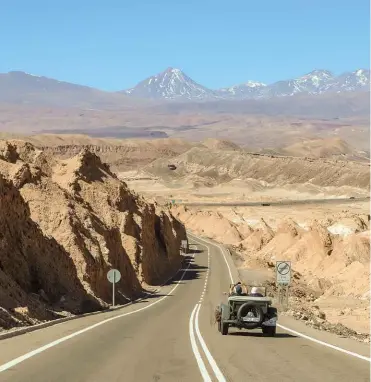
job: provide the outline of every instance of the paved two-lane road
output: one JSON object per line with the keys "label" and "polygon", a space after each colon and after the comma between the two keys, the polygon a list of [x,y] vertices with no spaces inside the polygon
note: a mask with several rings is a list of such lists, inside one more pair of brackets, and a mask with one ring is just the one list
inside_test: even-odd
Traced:
{"label": "paved two-lane road", "polygon": [[[159,296],[155,296],[126,307],[120,310],[82,318],[29,333],[0,341],[0,381],[19,382],[64,382],[133,381],[138,382],[165,381],[169,382],[198,381],[234,381],[238,382],[253,381],[338,381],[369,381],[370,362],[286,332],[279,328],[277,338],[262,337],[260,332],[231,331],[230,336],[222,336],[217,330],[214,320],[215,305],[219,303],[228,287],[231,279],[237,275],[230,258],[224,257],[219,247],[190,235],[191,242],[196,244],[193,261],[189,256],[188,264],[178,274],[172,282],[162,288]],[[336,345],[369,358],[368,346],[319,332],[307,333],[327,342],[337,341]],[[311,329],[300,327],[300,323],[282,317],[281,323],[298,331]]]}

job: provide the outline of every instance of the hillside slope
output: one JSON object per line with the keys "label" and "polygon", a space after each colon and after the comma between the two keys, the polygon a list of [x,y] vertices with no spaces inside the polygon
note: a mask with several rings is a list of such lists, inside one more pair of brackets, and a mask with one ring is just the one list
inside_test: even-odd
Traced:
{"label": "hillside slope", "polygon": [[305,139],[304,138],[300,141],[293,144],[278,148],[266,149],[262,149],[258,152],[265,153],[269,153],[275,155],[280,155],[300,157],[320,158],[324,158],[344,160],[349,160],[365,162],[370,162],[369,151],[357,150],[347,142],[337,137],[323,139],[319,138]]}
{"label": "hillside slope", "polygon": [[283,186],[291,184],[302,184],[306,183],[317,186],[328,187],[334,187],[349,186],[362,189],[370,189],[369,165],[367,164],[326,159],[319,159],[288,157],[282,157],[271,155],[263,155],[232,151],[211,150],[195,147],[171,160],[177,167],[177,171],[168,172],[166,160],[158,159],[145,167],[146,172],[168,181],[185,179],[190,176],[210,179],[217,184],[226,183],[236,179],[244,180],[253,179],[278,186]]}
{"label": "hillside slope", "polygon": [[122,278],[118,285],[118,303],[141,295],[146,285],[158,285],[178,268],[181,260],[179,254],[180,241],[185,237],[184,226],[167,210],[160,209],[129,190],[94,153],[84,150],[77,156],[64,160],[53,159],[30,144],[20,141],[0,141],[0,298],[1,302],[0,317],[0,328],[29,324],[57,317],[63,312],[78,313],[105,308],[111,300],[111,287],[106,278],[107,271],[112,267],[120,270]]}

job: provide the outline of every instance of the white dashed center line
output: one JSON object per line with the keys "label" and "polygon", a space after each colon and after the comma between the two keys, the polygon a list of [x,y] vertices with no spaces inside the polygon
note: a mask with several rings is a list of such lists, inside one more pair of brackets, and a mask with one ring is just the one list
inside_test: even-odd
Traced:
{"label": "white dashed center line", "polygon": [[197,338],[206,357],[216,377],[219,382],[226,382],[226,380],[211,354],[201,334],[199,326],[199,314],[203,300],[205,296],[207,289],[210,267],[210,249],[206,246],[207,250],[208,258],[208,263],[207,270],[204,283],[204,287],[200,298],[198,302],[195,306],[192,312],[190,319],[190,324],[189,326],[192,349],[194,354],[202,376],[204,381],[211,381],[211,377],[207,370],[200,354],[199,349],[195,340],[195,330]]}

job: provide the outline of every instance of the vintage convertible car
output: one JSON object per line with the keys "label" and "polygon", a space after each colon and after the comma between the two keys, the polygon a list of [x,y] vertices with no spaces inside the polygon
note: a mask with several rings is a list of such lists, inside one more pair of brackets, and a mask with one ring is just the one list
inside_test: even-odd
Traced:
{"label": "vintage convertible car", "polygon": [[[277,313],[277,309],[272,306],[272,299],[266,296],[266,288],[262,287],[251,287],[252,294],[235,294],[231,293],[229,294],[227,303],[221,303],[216,309],[215,314],[218,325],[218,330],[224,335],[228,334],[229,327],[235,327],[241,329],[252,329],[261,328],[264,335],[271,336],[275,336],[276,332]],[[254,293],[257,288],[258,289],[263,292],[260,293]],[[233,288],[233,284],[229,287]]]}

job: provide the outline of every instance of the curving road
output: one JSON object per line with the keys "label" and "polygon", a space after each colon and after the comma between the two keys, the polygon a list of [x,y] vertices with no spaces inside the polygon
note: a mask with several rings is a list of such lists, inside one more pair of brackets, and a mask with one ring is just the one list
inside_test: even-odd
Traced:
{"label": "curving road", "polygon": [[159,381],[177,382],[218,381],[296,381],[305,382],[324,381],[329,382],[370,381],[369,346],[326,333],[318,332],[286,317],[280,318],[280,327],[276,338],[262,337],[260,332],[231,331],[229,336],[221,336],[214,323],[214,307],[219,303],[231,280],[237,279],[237,272],[223,247],[189,234],[193,254],[188,257],[184,267],[158,294],[116,311],[81,318],[15,337],[0,341],[0,381],[23,382],[54,382],[71,381],[75,382],[128,381],[142,382]]}
{"label": "curving road", "polygon": [[357,202],[365,202],[370,201],[370,197],[360,197],[358,198],[345,198],[311,199],[291,200],[271,201],[249,202],[236,201],[228,202],[190,202],[176,201],[176,205],[197,206],[231,206],[235,207],[242,206],[283,206],[298,205],[321,204],[351,204]]}

